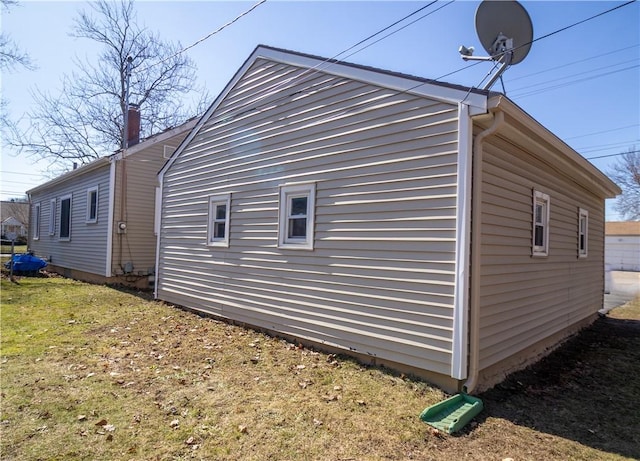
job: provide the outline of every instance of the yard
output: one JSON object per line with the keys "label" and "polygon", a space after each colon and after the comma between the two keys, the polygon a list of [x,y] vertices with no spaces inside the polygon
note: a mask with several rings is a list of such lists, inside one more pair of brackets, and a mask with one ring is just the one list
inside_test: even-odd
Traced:
{"label": "yard", "polygon": [[16,285],[2,278],[0,458],[9,460],[217,459],[250,460],[426,460],[479,459],[550,460],[582,459],[591,460],[640,458],[638,437],[640,385],[640,298],[615,310],[534,367],[518,374],[481,396],[487,409],[458,436],[442,435],[419,420],[418,415],[425,408],[447,396],[426,383],[379,368],[366,367],[344,357],[327,354],[150,300],[148,295],[54,277],[21,278]]}

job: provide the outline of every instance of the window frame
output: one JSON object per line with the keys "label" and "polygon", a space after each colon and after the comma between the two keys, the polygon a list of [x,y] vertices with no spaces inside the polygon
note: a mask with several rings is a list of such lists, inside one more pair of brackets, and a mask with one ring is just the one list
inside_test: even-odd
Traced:
{"label": "window frame", "polygon": [[49,220],[48,231],[50,236],[54,236],[55,235],[56,225],[55,227],[56,222],[57,208],[57,199],[53,197],[50,201]]}
{"label": "window frame", "polygon": [[[314,246],[315,210],[316,183],[305,183],[305,184],[281,185],[279,201],[278,246],[281,248],[313,250]],[[307,209],[305,215],[292,215],[292,199],[303,197],[307,198]],[[291,224],[294,219],[306,219],[305,228],[305,236],[301,238],[297,236],[290,236],[291,232]]]}
{"label": "window frame", "polygon": [[40,234],[41,212],[41,203],[39,202],[34,204],[34,208],[33,210],[34,216],[34,220],[35,222],[33,228],[33,240],[39,240],[40,238]]}
{"label": "window frame", "polygon": [[[99,190],[98,185],[87,189],[86,194],[87,203],[86,206],[86,218],[85,222],[88,224],[98,223]],[[95,216],[91,216],[92,207],[91,198],[95,193]]]}
{"label": "window frame", "polygon": [[[60,197],[60,214],[59,237],[60,241],[71,241],[72,215],[72,194],[68,194]],[[69,203],[68,220],[67,228],[68,226],[68,235],[63,235],[64,206],[64,202],[68,200]]]}
{"label": "window frame", "polygon": [[[533,197],[532,224],[532,256],[537,257],[545,257],[549,255],[549,233],[550,211],[550,196],[537,190],[534,190]],[[538,227],[542,227],[542,236],[543,240],[542,245],[537,245],[536,232]],[[541,222],[538,222],[537,215],[537,209],[538,205],[543,205],[543,215],[541,218]]]}
{"label": "window frame", "polygon": [[[584,258],[588,257],[588,227],[589,215],[588,210],[579,207],[578,212],[578,258]],[[584,231],[582,224],[584,221]]]}
{"label": "window frame", "polygon": [[[207,241],[207,246],[216,247],[229,247],[230,235],[230,222],[231,200],[231,194],[224,194],[220,195],[209,196],[208,201]],[[223,237],[216,237],[215,234],[217,224],[222,223],[224,223],[225,232]],[[217,208],[220,204],[225,206],[225,219],[217,218]]]}

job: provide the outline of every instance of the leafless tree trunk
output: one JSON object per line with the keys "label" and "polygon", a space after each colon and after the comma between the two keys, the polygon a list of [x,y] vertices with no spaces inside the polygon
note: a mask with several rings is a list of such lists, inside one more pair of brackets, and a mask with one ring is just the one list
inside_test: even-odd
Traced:
{"label": "leafless tree trunk", "polygon": [[615,201],[614,208],[624,219],[636,221],[640,219],[640,152],[635,147],[629,149],[627,153],[622,154],[619,160],[612,168],[609,173],[611,177],[620,187],[623,193]]}

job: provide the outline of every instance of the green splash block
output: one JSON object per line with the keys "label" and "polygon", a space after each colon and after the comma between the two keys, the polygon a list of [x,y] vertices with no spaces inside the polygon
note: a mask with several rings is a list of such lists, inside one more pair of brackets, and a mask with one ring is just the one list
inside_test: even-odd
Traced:
{"label": "green splash block", "polygon": [[483,410],[483,403],[480,399],[464,394],[458,394],[425,409],[420,416],[421,420],[441,431],[451,434],[460,430],[464,427],[476,416]]}

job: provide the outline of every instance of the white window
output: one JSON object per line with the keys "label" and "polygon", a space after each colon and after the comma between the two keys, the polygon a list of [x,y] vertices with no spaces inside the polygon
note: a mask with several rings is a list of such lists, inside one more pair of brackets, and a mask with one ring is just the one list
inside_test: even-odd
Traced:
{"label": "white window", "polygon": [[549,251],[549,225],[550,203],[550,199],[549,195],[534,190],[533,211],[533,231],[532,252],[533,256],[547,256]]}
{"label": "white window", "polygon": [[213,196],[209,197],[209,214],[207,234],[207,244],[211,246],[218,246],[229,247],[229,232],[230,208],[231,196],[227,194],[223,195]]}
{"label": "white window", "polygon": [[87,189],[87,200],[86,219],[86,223],[96,223],[98,220],[98,186]]}
{"label": "white window", "polygon": [[41,204],[37,202],[34,206],[33,217],[33,239],[35,240],[39,240],[40,236],[40,224],[41,208]]}
{"label": "white window", "polygon": [[56,216],[56,212],[57,202],[55,198],[50,200],[49,218],[48,231],[50,236],[53,236],[55,234]]}
{"label": "white window", "polygon": [[588,211],[579,207],[578,239],[578,255],[581,259],[587,257],[588,251]]}
{"label": "white window", "polygon": [[315,184],[304,184],[300,185],[285,185],[280,188],[279,238],[279,246],[284,247],[307,249],[313,249],[314,237]]}
{"label": "white window", "polygon": [[71,200],[72,198],[70,194],[65,196],[61,197],[60,201],[61,205],[60,214],[60,226],[59,239],[66,241],[70,240],[71,234],[71,216],[72,212],[71,205],[72,205]]}

